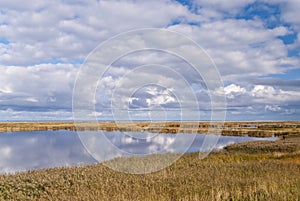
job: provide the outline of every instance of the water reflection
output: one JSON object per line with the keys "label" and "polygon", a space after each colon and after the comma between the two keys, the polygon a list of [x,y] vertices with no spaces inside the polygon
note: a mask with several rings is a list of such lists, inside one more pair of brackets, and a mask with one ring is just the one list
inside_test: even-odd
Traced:
{"label": "water reflection", "polygon": [[[71,166],[89,164],[93,164],[97,162],[85,149],[76,133],[72,131],[60,130],[62,131],[45,131],[23,132],[18,132],[4,133],[0,134],[0,173],[11,173],[28,170],[62,166]],[[205,148],[201,149],[204,139],[207,135],[187,134],[180,134],[176,135],[170,134],[163,134],[159,135],[144,133],[134,133],[135,136],[141,135],[137,139],[120,132],[110,132],[104,133],[106,141],[101,141],[96,137],[102,134],[96,131],[90,132],[85,131],[78,136],[87,135],[92,135],[97,138],[88,138],[94,143],[96,147],[103,146],[107,143],[112,143],[118,149],[122,150],[118,156],[139,155],[145,155],[155,153],[162,153],[169,152],[173,153],[205,151]],[[221,136],[216,144],[215,148],[219,149],[229,144],[246,141],[257,140],[262,138],[242,137]],[[97,161],[108,160],[117,156],[111,150],[99,149],[102,153],[97,153]],[[273,140],[276,138],[263,138],[263,140]],[[188,150],[186,150],[187,145],[190,145]]]}

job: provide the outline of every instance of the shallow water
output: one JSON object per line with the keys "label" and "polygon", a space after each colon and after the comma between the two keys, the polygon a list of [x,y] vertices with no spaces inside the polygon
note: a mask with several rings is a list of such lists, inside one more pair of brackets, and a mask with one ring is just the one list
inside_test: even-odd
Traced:
{"label": "shallow water", "polygon": [[159,153],[169,153],[202,152],[209,151],[212,149],[220,149],[227,145],[239,142],[258,140],[275,140],[275,137],[269,138],[240,137],[192,134],[161,134],[139,133],[106,132],[98,131],[86,131],[77,133],[72,131],[61,130],[59,131],[46,131],[18,132],[4,133],[0,134],[0,173],[12,173],[29,170],[36,169],[65,166],[70,166],[92,164],[117,157],[121,156],[144,155]]}

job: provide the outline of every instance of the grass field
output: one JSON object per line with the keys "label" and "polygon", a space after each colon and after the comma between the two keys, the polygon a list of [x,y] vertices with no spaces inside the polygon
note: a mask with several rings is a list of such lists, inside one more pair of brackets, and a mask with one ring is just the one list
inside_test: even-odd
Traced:
{"label": "grass field", "polygon": [[[7,200],[157,200],[279,200],[300,200],[300,134],[287,136],[283,139],[273,142],[264,141],[241,143],[228,146],[224,150],[212,153],[204,159],[200,160],[198,153],[186,154],[169,167],[155,173],[135,175],[115,171],[101,164],[83,167],[57,168],[26,172],[13,175],[0,175],[0,200]],[[109,162],[112,164],[121,159],[123,166],[138,164],[137,168],[142,168],[138,160],[131,158],[127,161],[121,158]],[[157,157],[153,155],[147,157]]]}

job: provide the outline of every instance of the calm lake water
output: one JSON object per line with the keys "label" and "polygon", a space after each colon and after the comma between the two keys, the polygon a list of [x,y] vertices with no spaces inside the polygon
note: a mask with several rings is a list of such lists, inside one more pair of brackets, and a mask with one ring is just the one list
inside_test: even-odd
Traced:
{"label": "calm lake water", "polygon": [[0,173],[12,173],[29,170],[36,169],[65,166],[71,166],[91,164],[121,156],[144,155],[159,153],[178,153],[207,151],[206,143],[212,140],[215,141],[213,149],[220,149],[227,145],[239,142],[258,140],[275,140],[275,137],[267,138],[240,137],[192,134],[164,134],[132,133],[86,131],[78,133],[72,131],[61,130],[57,131],[44,131],[22,132],[13,132],[0,134]]}

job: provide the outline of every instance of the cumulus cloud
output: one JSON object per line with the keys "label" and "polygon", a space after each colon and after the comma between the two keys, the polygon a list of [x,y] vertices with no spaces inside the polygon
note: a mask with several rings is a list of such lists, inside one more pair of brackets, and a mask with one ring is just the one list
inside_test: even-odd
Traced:
{"label": "cumulus cloud", "polygon": [[242,87],[236,84],[232,84],[224,88],[226,94],[227,100],[227,104],[228,115],[232,117],[232,115],[245,115],[244,118],[246,120],[250,117],[250,119],[254,117],[258,120],[263,119],[274,119],[291,118],[297,113],[299,106],[300,94],[297,89],[291,90],[284,90],[274,87],[266,85],[256,85],[249,87]]}
{"label": "cumulus cloud", "polygon": [[191,15],[185,7],[180,4],[175,4],[168,1],[156,1],[152,2],[144,1],[90,1],[66,2],[56,1],[50,2],[46,1],[42,1],[32,7],[20,7],[21,1],[17,7],[14,3],[2,2],[0,5],[3,10],[0,25],[0,38],[4,38],[11,43],[5,46],[6,53],[0,56],[2,64],[28,65],[35,61],[43,61],[49,62],[54,58],[61,61],[83,60],[88,53],[95,48],[95,44],[100,43],[110,37],[123,31],[145,27],[163,27],[171,23],[178,18]]}
{"label": "cumulus cloud", "polygon": [[12,66],[6,67],[4,66],[0,67],[0,110],[7,111],[16,111],[16,113],[9,112],[9,114],[1,115],[2,120],[10,119],[19,115],[21,119],[23,111],[27,111],[29,116],[32,111],[40,112],[40,119],[42,117],[41,113],[45,112],[49,112],[49,116],[52,116],[60,111],[71,112],[72,92],[75,79],[74,79],[77,71],[75,66],[70,64],[41,64],[28,67]]}
{"label": "cumulus cloud", "polygon": [[296,102],[299,100],[300,100],[300,92],[298,91],[286,91],[279,89],[275,89],[275,88],[271,86],[255,85],[253,89],[252,89],[250,93],[252,97],[253,96],[256,97],[255,101],[259,102],[263,102],[262,103],[266,101],[268,102],[279,103],[284,103],[285,101]]}
{"label": "cumulus cloud", "polygon": [[[271,77],[277,74],[288,76],[291,71],[299,69],[300,64],[299,53],[300,41],[299,37],[300,23],[298,15],[299,1],[293,0],[287,2],[283,0],[246,0],[230,2],[219,0],[206,1],[196,0],[185,5],[180,1],[167,0],[141,1],[128,0],[124,1],[41,1],[20,2],[3,0],[0,4],[0,111],[8,119],[10,115],[15,118],[32,117],[36,111],[41,118],[53,117],[56,113],[65,118],[70,118],[71,114],[73,87],[79,67],[84,61],[87,55],[100,43],[117,34],[134,29],[151,27],[162,28],[181,33],[197,42],[210,56],[218,68],[225,85],[219,93],[224,92],[228,100],[229,109],[234,114],[243,114],[242,110],[261,117],[260,111],[271,112],[286,111],[290,114],[296,114],[299,107],[299,80],[280,79]],[[111,94],[112,90],[118,89],[116,98],[127,106],[140,108],[158,105],[168,108],[178,108],[180,103],[188,107],[192,103],[187,96],[176,97],[176,92],[192,89],[199,103],[199,107],[209,111],[210,101],[209,92],[206,87],[205,79],[199,77],[195,71],[179,58],[157,51],[146,51],[125,56],[111,65],[110,71],[100,78],[95,99],[96,107],[109,109],[113,100]],[[142,84],[147,80],[169,89],[153,92],[146,88],[133,96],[126,93],[135,86]],[[168,66],[181,76],[177,76],[160,68],[151,66],[146,70],[128,74],[135,67],[152,63]],[[194,50],[183,45],[179,47],[180,41],[161,36],[160,43],[172,44],[195,58]],[[143,46],[143,40],[134,37],[131,42]],[[110,112],[103,110],[96,113],[106,117]],[[185,79],[190,87],[184,87],[185,82],[178,82],[179,79]],[[266,16],[260,15],[259,10],[263,10]],[[292,36],[289,43],[284,40]],[[83,89],[82,96],[86,95]]]}
{"label": "cumulus cloud", "polygon": [[226,96],[227,94],[227,98],[231,98],[229,99],[235,98],[236,95],[240,94],[244,94],[246,91],[246,89],[242,87],[238,86],[234,84],[230,84],[232,85],[227,86],[224,88],[225,94]]}
{"label": "cumulus cloud", "polygon": [[274,74],[284,72],[288,70],[299,66],[299,59],[288,57],[288,48],[278,37],[279,35],[286,34],[289,32],[287,28],[281,27],[270,29],[266,29],[261,21],[257,20],[231,19],[226,20],[209,22],[204,24],[199,27],[193,27],[186,25],[176,25],[170,28],[170,29],[188,34],[206,50],[215,62],[225,81],[240,80],[250,76],[253,78],[257,76],[264,75],[271,72]]}
{"label": "cumulus cloud", "polygon": [[266,105],[265,108],[265,110],[268,110],[276,112],[281,110],[281,108],[277,105]]}

